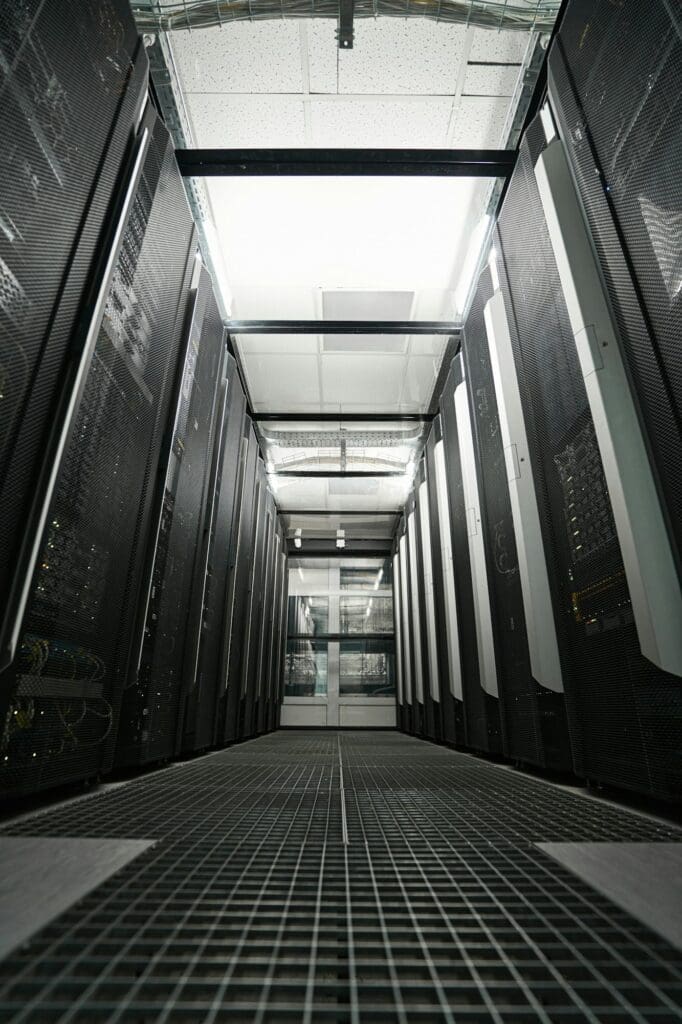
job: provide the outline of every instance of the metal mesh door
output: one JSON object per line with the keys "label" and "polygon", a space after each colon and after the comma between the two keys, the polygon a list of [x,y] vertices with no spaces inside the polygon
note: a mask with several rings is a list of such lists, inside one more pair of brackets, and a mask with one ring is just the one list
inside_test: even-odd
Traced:
{"label": "metal mesh door", "polygon": [[566,699],[575,767],[579,775],[664,796],[679,790],[680,778],[675,751],[682,715],[679,681],[659,671],[641,655],[600,456],[579,363],[533,171],[534,162],[545,140],[538,120],[528,130],[500,217],[499,232],[506,270],[505,290],[513,336],[524,410],[546,537],[545,542],[559,613],[557,621],[563,646]]}
{"label": "metal mesh door", "polygon": [[498,754],[501,750],[501,731],[498,700],[486,694],[481,685],[476,642],[476,632],[466,514],[454,400],[455,390],[463,380],[461,355],[454,360],[443,391],[440,408],[451,515],[452,543],[456,596],[460,627],[463,691],[463,700],[457,716],[461,718],[461,734],[470,748]]}
{"label": "metal mesh door", "polygon": [[0,7],[0,179],[3,193],[0,202],[0,413],[0,669],[12,660],[15,644],[15,621],[20,618],[23,583],[31,568],[41,528],[41,514],[85,336],[97,261],[107,244],[107,224],[120,189],[122,168],[145,87],[147,63],[125,0],[105,0],[93,6],[71,0],[58,4],[19,0]]}
{"label": "metal mesh door", "polygon": [[13,697],[2,740],[1,782],[5,791],[28,791],[93,775],[108,764],[116,731],[120,698],[129,655],[133,619],[154,480],[167,416],[180,336],[193,225],[166,130],[152,115],[149,122],[152,138],[124,235],[93,356],[49,511],[47,532],[35,577],[19,653],[11,681]]}
{"label": "metal mesh door", "polygon": [[682,465],[679,455],[682,439],[682,188],[680,177],[682,101],[682,44],[678,4],[665,2],[614,4],[601,0],[591,5],[570,3],[549,62],[551,93],[599,259],[640,406],[676,546],[678,569],[682,574]]}
{"label": "metal mesh door", "polygon": [[162,498],[163,507],[156,545],[140,666],[136,679],[131,678],[123,704],[118,759],[120,764],[153,761],[175,754],[185,692],[185,660],[193,585],[204,525],[206,486],[211,460],[216,391],[223,348],[223,329],[212,294],[209,275],[202,269],[187,325],[189,334],[174,418],[173,434]]}

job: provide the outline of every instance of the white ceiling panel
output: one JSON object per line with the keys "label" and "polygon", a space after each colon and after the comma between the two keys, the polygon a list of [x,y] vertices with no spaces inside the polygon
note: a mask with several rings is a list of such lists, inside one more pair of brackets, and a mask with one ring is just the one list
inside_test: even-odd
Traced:
{"label": "white ceiling panel", "polygon": [[[375,478],[371,481],[356,478],[342,479],[289,478],[272,474],[269,478],[272,491],[279,506],[289,510],[325,509],[342,510],[395,510],[404,504],[411,485],[411,477]],[[301,555],[306,554],[302,548]]]}
{"label": "white ceiling panel", "polygon": [[236,334],[235,338],[241,354],[268,354],[279,355],[283,353],[290,354],[317,354],[320,346],[320,340],[318,335],[298,334],[280,334],[276,335],[268,334]]}
{"label": "white ceiling panel", "polygon": [[502,62],[510,62],[521,63],[529,42],[530,34],[525,31],[498,31],[481,28],[475,28],[471,30],[473,38],[468,58],[471,61]]}
{"label": "white ceiling panel", "polygon": [[303,86],[299,31],[294,19],[253,22],[234,22],[223,28],[212,28],[174,33],[172,37],[173,50],[185,89],[189,92],[243,93],[301,93]]}
{"label": "white ceiling panel", "polygon": [[259,96],[238,96],[192,93],[186,98],[195,136],[195,144],[198,148],[253,147],[287,147],[304,146],[306,142],[304,109],[302,99],[267,95]]}
{"label": "white ceiling panel", "polygon": [[406,363],[405,357],[399,356],[358,354],[345,353],[343,354],[325,354],[322,358],[322,383],[325,402],[341,405],[351,397],[354,404],[374,403],[378,406],[394,406],[399,403]]}
{"label": "white ceiling panel", "polygon": [[452,105],[452,98],[424,97],[417,101],[394,98],[383,100],[378,98],[364,99],[356,97],[346,102],[315,99],[310,100],[312,144],[319,147],[441,148],[447,145],[447,133]]}
{"label": "white ceiling panel", "polygon": [[454,148],[498,148],[502,142],[502,134],[509,106],[507,98],[484,97],[463,97],[454,113],[451,143]]}
{"label": "white ceiling panel", "polygon": [[425,290],[432,298],[431,309],[417,297],[420,318],[439,319],[445,291],[452,290],[457,276],[456,251],[465,229],[472,182],[461,178],[333,178],[245,178],[211,179],[208,187],[233,291],[235,315],[245,316],[240,303],[241,286],[252,290],[257,283],[261,291],[261,316],[282,316],[269,307],[268,291],[275,288],[279,306],[284,288],[311,295],[317,289],[355,288],[361,290]]}
{"label": "white ceiling panel", "polygon": [[311,93],[338,93],[338,63],[341,58],[348,56],[339,52],[336,36],[337,24],[334,19],[312,19],[301,22],[303,36],[307,43],[309,86]]}
{"label": "white ceiling panel", "polygon": [[432,397],[434,387],[440,367],[440,359],[429,356],[411,356],[408,361],[401,398],[401,406],[406,407],[413,407],[426,410]]}
{"label": "white ceiling panel", "polygon": [[464,82],[463,96],[471,95],[498,96],[511,97],[514,91],[515,85],[519,75],[519,68],[515,66],[479,65],[468,65]]}
{"label": "white ceiling panel", "polygon": [[454,94],[458,73],[463,58],[466,30],[464,26],[439,24],[426,20],[420,21],[391,18],[375,19],[356,19],[355,25],[354,48],[347,51],[338,51],[332,24],[318,28],[317,24],[308,27],[310,43],[310,84],[312,92],[334,91],[329,70],[338,60],[338,91],[342,93],[429,94]]}
{"label": "white ceiling panel", "polygon": [[280,411],[292,408],[303,411],[307,409],[319,408],[319,385],[317,357],[283,352],[279,354],[261,355],[256,354],[243,356],[242,363],[253,405],[260,411]]}

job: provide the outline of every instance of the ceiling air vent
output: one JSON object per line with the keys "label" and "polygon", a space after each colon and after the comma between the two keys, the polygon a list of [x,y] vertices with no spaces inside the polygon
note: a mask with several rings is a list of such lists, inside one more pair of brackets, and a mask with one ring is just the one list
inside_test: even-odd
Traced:
{"label": "ceiling air vent", "polygon": [[[411,318],[415,292],[401,291],[374,291],[336,290],[322,292],[323,319],[328,320],[406,321]],[[359,334],[331,334],[323,336],[322,349],[324,353],[339,352],[356,352],[405,354],[407,345],[407,335]]]}

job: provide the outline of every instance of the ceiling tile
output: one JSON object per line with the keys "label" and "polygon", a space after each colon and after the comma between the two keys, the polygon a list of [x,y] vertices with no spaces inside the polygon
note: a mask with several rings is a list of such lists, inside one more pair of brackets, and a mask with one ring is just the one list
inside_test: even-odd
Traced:
{"label": "ceiling tile", "polygon": [[460,65],[463,58],[466,29],[461,25],[447,25],[425,20],[388,18],[355,20],[354,50],[337,52],[340,93],[405,94],[454,94]]}
{"label": "ceiling tile", "polygon": [[172,46],[185,88],[188,92],[288,93],[301,92],[303,88],[299,33],[296,21],[273,20],[255,22],[234,22],[223,28],[212,28],[173,33]]}
{"label": "ceiling tile", "polygon": [[528,31],[499,31],[482,28],[473,28],[473,39],[468,60],[473,61],[502,62],[512,62],[521,63],[531,36]]}
{"label": "ceiling tile", "polygon": [[447,133],[452,105],[451,98],[425,97],[417,101],[393,99],[387,100],[355,98],[347,101],[311,100],[312,145],[321,147],[440,148],[447,146]]}
{"label": "ceiling tile", "polygon": [[301,99],[275,96],[237,96],[191,93],[188,97],[188,108],[192,120],[195,137],[195,145],[199,148],[250,147],[292,147],[305,145],[305,123],[303,105]]}
{"label": "ceiling tile", "polygon": [[240,352],[246,355],[283,354],[317,354],[320,346],[320,339],[318,335],[300,334],[235,334],[235,338]]}
{"label": "ceiling tile", "polygon": [[309,85],[311,93],[334,93],[338,92],[337,83],[337,73],[339,54],[336,36],[337,24],[334,19],[311,19],[300,23],[304,26],[302,30],[307,40],[309,75]]}
{"label": "ceiling tile", "polygon": [[466,72],[463,90],[463,95],[506,96],[512,96],[520,71],[517,66],[477,65],[468,65]]}
{"label": "ceiling tile", "polygon": [[242,361],[249,391],[254,408],[260,411],[280,411],[290,409],[301,410],[315,406],[319,407],[319,389],[317,356],[284,353],[278,354],[245,354]]}
{"label": "ceiling tile", "polygon": [[322,294],[322,302],[323,316],[325,320],[347,320],[352,319],[375,320],[409,320],[414,300],[414,291],[383,291],[339,289],[330,291],[325,290]]}
{"label": "ceiling tile", "polygon": [[327,353],[321,357],[323,398],[326,403],[344,405],[348,401],[355,403],[374,403],[378,406],[394,406],[398,403],[405,369],[405,357],[383,354],[373,355],[350,353]]}
{"label": "ceiling tile", "polygon": [[451,143],[454,148],[496,148],[502,144],[502,134],[509,107],[508,101],[504,98],[485,97],[462,97],[454,115]]}
{"label": "ceiling tile", "polygon": [[440,367],[440,359],[429,356],[411,356],[408,362],[401,399],[401,406],[418,406],[423,409],[427,408],[431,399]]}

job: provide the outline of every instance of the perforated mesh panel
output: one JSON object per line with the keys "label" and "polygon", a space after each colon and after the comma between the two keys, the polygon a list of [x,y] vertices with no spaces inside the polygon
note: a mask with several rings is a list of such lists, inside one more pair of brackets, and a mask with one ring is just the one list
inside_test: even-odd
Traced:
{"label": "perforated mesh panel", "polygon": [[461,356],[455,359],[445,384],[440,407],[450,504],[455,585],[459,620],[460,650],[462,666],[463,700],[459,709],[463,726],[459,740],[473,749],[495,753],[501,750],[501,736],[498,700],[487,700],[480,682],[473,601],[471,570],[467,530],[467,522],[453,393],[462,380]]}
{"label": "perforated mesh panel", "polygon": [[221,687],[221,660],[222,632],[225,618],[229,570],[229,556],[238,517],[238,478],[241,438],[244,426],[245,398],[239,379],[235,361],[229,356],[225,383],[227,405],[223,430],[222,447],[215,453],[219,458],[215,480],[216,495],[207,567],[200,645],[195,686],[189,695],[183,747],[187,750],[200,749],[211,745],[215,740],[217,700]]}
{"label": "perforated mesh panel", "polygon": [[502,729],[505,754],[540,766],[546,764],[546,754],[542,741],[537,686],[531,674],[517,553],[507,479],[507,474],[484,317],[484,306],[493,293],[490,271],[486,268],[481,275],[464,331],[463,350],[479,473],[482,526],[485,538],[491,604],[495,629]]}
{"label": "perforated mesh panel", "polygon": [[39,470],[46,455],[46,446],[70,387],[64,375],[74,351],[69,349],[116,184],[143,86],[146,59],[143,54],[132,69],[137,36],[127,3],[122,0],[106,0],[93,6],[67,0],[57,5],[29,0],[17,0],[0,8],[0,177],[3,192],[0,201],[0,533],[0,592],[3,615],[22,540],[37,516],[28,514],[33,502],[39,506]]}
{"label": "perforated mesh panel", "polygon": [[539,120],[528,130],[500,217],[499,232],[509,282],[503,282],[539,499],[551,580],[555,590],[573,756],[579,775],[672,797],[682,782],[676,748],[682,717],[679,682],[656,669],[640,652],[605,480],[577,355],[533,172],[533,165],[545,140]]}
{"label": "perforated mesh panel", "polygon": [[190,620],[195,574],[202,571],[199,561],[213,440],[215,399],[223,347],[223,329],[211,291],[209,274],[203,269],[193,304],[189,336],[175,414],[172,444],[163,493],[163,510],[156,550],[139,675],[137,681],[126,690],[117,761],[122,764],[157,760],[175,754],[186,689],[190,682],[184,656],[195,638],[188,633],[201,624]]}
{"label": "perforated mesh panel", "polygon": [[460,754],[391,733],[314,734],[286,732],[190,762],[23,822],[8,831],[14,834],[155,838],[157,844],[79,902],[0,965],[0,1012],[6,1024],[96,1024],[215,1024],[228,1021],[425,1022],[520,1024],[588,1021],[592,1024],[670,1024],[680,1018],[682,979],[678,953],[666,942],[562,868],[533,844],[546,840],[680,841],[679,830]]}
{"label": "perforated mesh panel", "polygon": [[183,287],[192,225],[165,128],[157,122],[123,243],[70,441],[65,453],[49,515],[47,533],[34,583],[13,678],[2,681],[14,694],[3,734],[0,784],[5,792],[28,791],[88,776],[109,765],[132,634],[132,622],[161,437],[166,422],[178,343],[178,320],[184,308]]}
{"label": "perforated mesh panel", "polygon": [[239,502],[239,520],[235,547],[231,556],[231,591],[227,607],[224,631],[224,658],[226,686],[220,697],[218,734],[221,740],[232,741],[240,735],[240,705],[242,693],[242,680],[245,670],[245,650],[247,646],[244,642],[248,625],[247,614],[255,524],[256,484],[256,472],[258,461],[258,445],[250,418],[245,418],[245,441],[246,449],[243,480]]}
{"label": "perforated mesh panel", "polygon": [[678,4],[617,4],[599,0],[592,5],[569,4],[550,62],[552,91],[573,166],[645,420],[679,556],[682,549],[682,473],[679,455],[682,439],[682,191],[680,182],[682,98],[678,84],[682,75],[682,48]]}

